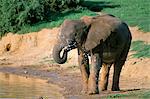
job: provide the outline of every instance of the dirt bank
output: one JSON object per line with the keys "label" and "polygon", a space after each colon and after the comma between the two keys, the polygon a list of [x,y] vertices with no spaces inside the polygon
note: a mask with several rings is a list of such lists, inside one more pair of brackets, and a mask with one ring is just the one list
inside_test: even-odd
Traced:
{"label": "dirt bank", "polygon": [[[81,95],[80,90],[81,92],[81,80],[80,75],[79,68],[77,65],[77,52],[78,51],[74,50],[69,53],[69,60],[66,64],[60,65],[56,64],[53,60],[52,55],[52,49],[57,40],[57,36],[59,29],[60,28],[55,28],[53,29],[44,29],[38,32],[31,33],[18,35],[18,34],[9,33],[0,40],[0,72],[7,72],[16,74],[26,76],[38,77],[44,79],[48,79],[48,82],[52,83],[57,84],[61,87],[64,88],[63,93],[66,97],[79,96]],[[132,52],[130,52],[126,63],[124,67],[121,75],[121,79],[120,83],[121,89],[127,90],[128,89],[137,89],[150,88],[150,78],[149,74],[150,68],[150,59],[148,58],[144,58],[136,59],[132,57]],[[141,31],[136,27],[134,27],[130,28],[131,31],[133,36],[133,40],[141,40],[150,43],[150,33],[144,33]],[[100,97],[104,95],[110,94],[113,93],[108,91],[100,95],[94,97]],[[111,84],[112,79],[113,67],[112,68],[111,73],[109,80]],[[110,83],[109,88],[110,90],[111,85]]]}

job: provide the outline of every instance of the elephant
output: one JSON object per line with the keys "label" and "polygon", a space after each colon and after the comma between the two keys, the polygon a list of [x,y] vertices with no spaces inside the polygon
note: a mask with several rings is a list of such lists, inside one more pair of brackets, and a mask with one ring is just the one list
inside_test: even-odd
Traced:
{"label": "elephant", "polygon": [[[86,94],[97,94],[101,91],[103,91],[107,90],[109,75],[110,68],[113,64],[114,68],[112,86],[111,90],[114,91],[118,91],[120,90],[119,85],[119,80],[121,71],[123,66],[125,62],[130,48],[132,37],[131,33],[128,26],[125,22],[114,16],[109,14],[105,14],[103,15],[99,15],[91,17],[89,16],[82,17],[81,19],[75,20],[70,20],[68,19],[64,20],[64,21],[60,27],[60,29],[57,42],[54,46],[53,51],[53,57],[56,62],[60,64],[64,64],[67,60],[67,56],[69,51],[73,49],[77,49],[78,51],[78,61],[80,68],[82,80],[82,92]],[[89,66],[89,60],[91,60],[91,64]],[[100,75],[100,70],[102,71]],[[91,59],[88,58],[91,57]]]}

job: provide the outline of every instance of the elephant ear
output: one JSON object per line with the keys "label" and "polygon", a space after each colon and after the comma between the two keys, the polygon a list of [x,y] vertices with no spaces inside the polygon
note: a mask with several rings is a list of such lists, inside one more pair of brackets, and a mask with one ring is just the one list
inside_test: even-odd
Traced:
{"label": "elephant ear", "polygon": [[104,16],[100,16],[96,18],[93,18],[92,22],[91,20],[91,26],[89,30],[85,44],[85,46],[84,44],[86,50],[88,51],[94,48],[98,45],[100,44],[101,40],[105,41],[110,35],[112,31],[113,32],[115,30],[120,22],[117,18],[106,15]]}

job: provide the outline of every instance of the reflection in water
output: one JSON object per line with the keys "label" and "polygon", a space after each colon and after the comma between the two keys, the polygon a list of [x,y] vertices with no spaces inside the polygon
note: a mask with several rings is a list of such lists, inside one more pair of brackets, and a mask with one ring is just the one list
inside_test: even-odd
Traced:
{"label": "reflection in water", "polygon": [[21,99],[37,99],[42,96],[48,99],[51,99],[62,98],[62,95],[58,92],[61,90],[58,86],[46,83],[46,80],[35,79],[33,78],[28,78],[19,76],[6,73],[0,73],[0,98],[8,98],[12,99],[10,98]]}

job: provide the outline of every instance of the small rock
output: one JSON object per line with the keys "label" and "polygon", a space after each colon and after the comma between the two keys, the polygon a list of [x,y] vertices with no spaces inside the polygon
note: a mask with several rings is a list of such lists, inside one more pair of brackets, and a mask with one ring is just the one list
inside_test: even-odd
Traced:
{"label": "small rock", "polygon": [[138,62],[134,62],[133,65],[134,65]]}
{"label": "small rock", "polygon": [[29,71],[24,71],[25,74],[29,73],[27,72]]}
{"label": "small rock", "polygon": [[143,59],[144,58],[140,58],[141,62]]}
{"label": "small rock", "polygon": [[39,97],[39,99],[45,99],[43,97]]}

